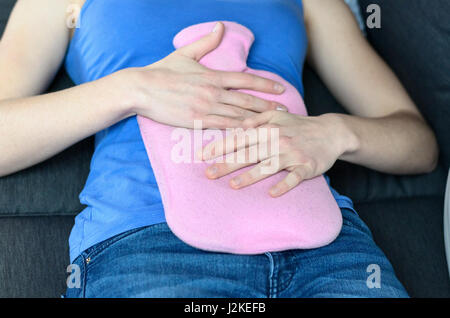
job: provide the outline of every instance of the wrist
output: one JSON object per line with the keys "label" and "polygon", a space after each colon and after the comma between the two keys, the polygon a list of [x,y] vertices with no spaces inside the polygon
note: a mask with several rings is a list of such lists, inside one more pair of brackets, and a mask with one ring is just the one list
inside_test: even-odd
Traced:
{"label": "wrist", "polygon": [[136,115],[136,106],[138,103],[138,91],[136,83],[136,72],[134,68],[127,69],[121,70],[109,76],[107,85],[111,90],[111,94],[114,98],[113,102],[116,106],[116,110],[118,115],[123,119]]}
{"label": "wrist", "polygon": [[330,137],[332,140],[332,144],[336,146],[336,150],[338,155],[338,159],[342,159],[344,157],[357,151],[360,147],[360,141],[358,136],[356,132],[352,129],[351,122],[351,116],[335,113],[330,113],[319,116],[326,120],[330,128]]}

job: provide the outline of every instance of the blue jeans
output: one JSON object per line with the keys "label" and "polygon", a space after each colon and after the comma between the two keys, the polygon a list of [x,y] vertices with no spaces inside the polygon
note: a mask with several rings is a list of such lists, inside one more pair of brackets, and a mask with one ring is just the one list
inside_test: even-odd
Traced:
{"label": "blue jeans", "polygon": [[96,245],[83,252],[74,262],[80,269],[80,288],[67,288],[66,297],[160,297],[175,298],[182,297],[197,298],[212,297],[235,298],[255,298],[342,297],[409,297],[397,278],[390,263],[374,242],[369,230],[356,213],[346,209],[342,209],[344,220],[343,228],[338,238],[328,246],[310,250],[294,250],[256,255],[238,255],[208,252],[191,247],[180,240],[171,232],[166,223],[162,223],[128,231]]}

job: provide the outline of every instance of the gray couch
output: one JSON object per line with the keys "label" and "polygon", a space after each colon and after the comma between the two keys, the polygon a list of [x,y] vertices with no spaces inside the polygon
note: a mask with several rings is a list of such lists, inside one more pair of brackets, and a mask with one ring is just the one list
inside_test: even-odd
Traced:
{"label": "gray couch", "polygon": [[[450,2],[443,0],[359,0],[364,13],[368,3],[378,3],[382,10],[382,28],[368,30],[368,38],[372,44],[391,66],[398,75],[438,136],[441,152],[439,167],[432,174],[415,176],[394,176],[378,173],[362,167],[340,162],[329,172],[332,184],[340,192],[354,199],[357,210],[371,229],[376,241],[391,261],[399,278],[413,297],[450,297],[450,283],[445,254],[443,227],[444,192],[450,159],[450,43]],[[66,268],[69,262],[67,241],[75,215],[82,210],[78,197],[89,171],[89,164],[94,142],[89,138],[47,161],[24,171],[0,179],[0,297],[59,297],[65,290]],[[312,115],[328,112],[344,112],[313,71],[306,66],[304,77],[307,105]],[[1,0],[0,5],[0,35],[3,31],[5,23],[15,0]],[[62,69],[49,90],[56,91],[73,85]]]}

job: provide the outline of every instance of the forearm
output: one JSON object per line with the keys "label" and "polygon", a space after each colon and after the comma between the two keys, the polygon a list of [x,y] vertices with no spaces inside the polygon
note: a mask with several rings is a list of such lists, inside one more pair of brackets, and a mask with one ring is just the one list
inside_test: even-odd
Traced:
{"label": "forearm", "polygon": [[123,91],[127,91],[122,87],[122,79],[115,74],[106,78],[62,91],[34,97],[20,99],[0,101],[0,176],[9,174],[33,165],[46,159],[63,150],[77,142],[127,117],[128,101]]}
{"label": "forearm", "polygon": [[382,172],[394,174],[430,173],[435,167],[438,159],[438,148],[434,134],[422,118],[412,113],[404,112],[399,112],[382,118],[364,118],[347,115],[333,114],[340,123],[339,135],[345,148],[339,159],[364,166]]}

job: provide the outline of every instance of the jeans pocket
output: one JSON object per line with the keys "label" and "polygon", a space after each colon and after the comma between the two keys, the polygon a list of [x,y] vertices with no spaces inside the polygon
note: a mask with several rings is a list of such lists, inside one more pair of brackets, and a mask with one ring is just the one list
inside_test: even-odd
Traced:
{"label": "jeans pocket", "polygon": [[144,230],[150,227],[154,225],[150,226],[146,226],[137,228],[118,234],[89,248],[82,253],[86,262],[86,265],[89,265],[94,257],[105,251],[108,247],[112,246],[115,243],[131,235]]}

